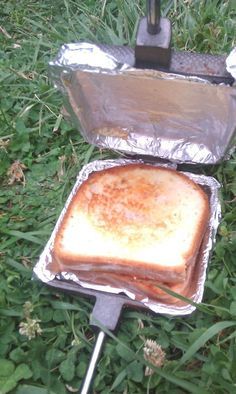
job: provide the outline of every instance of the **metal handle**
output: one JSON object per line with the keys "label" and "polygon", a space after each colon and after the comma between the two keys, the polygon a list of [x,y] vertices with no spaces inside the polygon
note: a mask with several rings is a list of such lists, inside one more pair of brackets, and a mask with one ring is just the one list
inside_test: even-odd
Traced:
{"label": "metal handle", "polygon": [[101,327],[105,327],[109,330],[114,331],[117,325],[123,306],[127,300],[123,297],[100,293],[99,296],[97,293],[96,301],[91,315],[90,316],[90,323],[92,327],[100,329],[96,341],[90,361],[85,377],[83,381],[81,390],[79,394],[85,394],[89,393],[91,385],[97,362],[99,358],[102,348],[103,343],[105,338],[105,333],[101,329]]}
{"label": "metal handle", "polygon": [[102,331],[100,331],[97,337],[95,345],[93,351],[88,368],[86,374],[86,375],[83,381],[82,386],[80,393],[81,394],[88,394],[91,384],[95,370],[97,363],[98,360],[101,352],[105,337],[105,333]]}
{"label": "metal handle", "polygon": [[160,0],[147,0],[147,30],[149,34],[153,35],[157,34],[160,30]]}

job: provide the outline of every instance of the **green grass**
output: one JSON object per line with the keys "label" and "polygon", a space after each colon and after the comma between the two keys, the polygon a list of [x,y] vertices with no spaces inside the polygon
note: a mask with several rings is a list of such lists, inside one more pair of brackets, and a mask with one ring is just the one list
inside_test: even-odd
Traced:
{"label": "green grass", "polygon": [[[32,269],[50,234],[80,169],[88,161],[110,157],[110,152],[90,148],[76,130],[60,116],[62,99],[49,83],[47,73],[47,64],[57,52],[61,44],[81,39],[112,44],[134,44],[138,18],[145,11],[144,1],[118,0],[89,0],[82,2],[75,0],[42,1],[24,0],[17,2],[10,0],[1,0],[1,26],[6,31],[0,34],[0,175],[1,179],[0,202],[0,273],[0,393],[35,394],[63,394],[79,387],[87,365],[94,341],[94,335],[89,326],[89,315],[93,304],[81,297],[74,297],[51,291],[45,286],[35,281],[31,281]],[[175,318],[147,314],[131,310],[125,311],[118,333],[108,340],[97,368],[94,389],[96,393],[209,393],[236,393],[236,203],[236,156],[232,155],[231,159],[214,168],[207,168],[204,172],[215,176],[222,184],[222,204],[223,216],[209,270],[205,288],[204,301],[207,306],[184,318]],[[228,52],[235,44],[236,14],[234,1],[180,1],[162,1],[163,14],[167,14],[173,22],[173,44],[175,48],[214,53]],[[145,364],[142,351],[145,338],[156,340],[166,353],[165,365],[150,377],[144,376]],[[19,332],[19,324],[40,319],[41,334],[30,340]],[[25,186],[22,182],[9,182],[11,177],[7,170],[17,161],[24,165]]]}

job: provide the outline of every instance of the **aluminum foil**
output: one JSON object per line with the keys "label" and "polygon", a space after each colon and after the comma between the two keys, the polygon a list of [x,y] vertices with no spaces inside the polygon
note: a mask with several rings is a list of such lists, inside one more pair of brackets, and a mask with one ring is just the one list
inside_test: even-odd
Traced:
{"label": "aluminum foil", "polygon": [[[34,272],[39,279],[48,284],[55,279],[62,281],[71,281],[83,287],[99,291],[109,292],[114,294],[125,293],[130,299],[135,300],[137,295],[127,287],[125,288],[97,285],[86,282],[80,280],[78,275],[73,274],[69,272],[64,272],[58,275],[53,274],[48,267],[52,260],[51,252],[53,248],[53,244],[57,231],[70,203],[80,186],[88,177],[93,172],[116,166],[126,165],[131,163],[144,162],[141,160],[136,160],[117,159],[113,160],[95,161],[83,167],[78,176],[75,184],[69,196],[48,242],[37,263],[34,268]],[[196,303],[200,303],[203,296],[204,286],[209,259],[220,218],[220,206],[218,196],[219,183],[213,178],[202,175],[188,173],[184,173],[191,179],[203,187],[208,196],[210,201],[210,216],[208,228],[205,234],[191,280],[190,299]],[[148,297],[137,300],[156,313],[176,315],[184,315],[192,312],[196,309],[193,305],[180,302],[177,304],[172,304],[164,301],[160,302],[150,300]],[[156,163],[159,166],[175,168],[174,165]]]}
{"label": "aluminum foil", "polygon": [[236,138],[236,88],[224,85],[215,85],[204,79],[194,76],[185,76],[153,70],[144,70],[134,68],[117,60],[112,56],[95,45],[86,43],[64,45],[55,60],[49,64],[50,77],[56,87],[62,92],[65,106],[74,124],[82,133],[86,141],[99,147],[132,154],[149,155],[180,163],[190,163],[215,164],[228,157],[234,147]]}
{"label": "aluminum foil", "polygon": [[226,60],[226,68],[228,72],[232,75],[235,80],[236,80],[236,46],[230,53]]}

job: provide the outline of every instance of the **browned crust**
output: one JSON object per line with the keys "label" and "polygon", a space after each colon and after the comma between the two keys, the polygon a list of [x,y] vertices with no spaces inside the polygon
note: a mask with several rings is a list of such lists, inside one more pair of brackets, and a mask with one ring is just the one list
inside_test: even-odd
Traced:
{"label": "browned crust", "polygon": [[186,275],[185,281],[173,284],[173,283],[155,281],[151,279],[147,280],[140,279],[133,276],[120,275],[115,273],[101,272],[93,270],[89,272],[82,271],[78,272],[73,272],[80,280],[93,284],[101,285],[105,286],[109,285],[117,288],[124,289],[131,292],[135,294],[135,299],[140,301],[147,297],[151,300],[155,302],[157,301],[172,304],[176,304],[183,305],[183,301],[178,298],[173,296],[169,294],[158,286],[161,286],[178,294],[185,297],[191,297],[191,286],[194,273],[195,267],[194,265],[188,267]]}
{"label": "browned crust", "polygon": [[[119,272],[125,275],[131,275],[133,271],[133,266],[137,271],[137,275],[141,278],[145,280],[150,279],[150,275],[154,279],[158,281],[167,281],[167,279],[169,283],[174,283],[185,280],[185,268],[180,267],[178,271],[178,267],[166,269],[158,266],[158,264],[150,264],[139,262],[133,260],[113,259],[107,259],[106,257],[88,258],[84,258],[69,257],[61,254],[59,259],[54,251],[53,251],[54,263],[49,265],[49,269],[53,270],[55,274],[63,271],[70,272],[76,269],[86,272],[94,268],[102,272],[106,271],[107,273],[112,274],[115,272]],[[109,268],[108,263],[116,265],[114,267]],[[77,263],[78,267],[74,267]]]}
{"label": "browned crust", "polygon": [[75,196],[72,200],[63,218],[58,232],[55,239],[53,251],[54,262],[53,264],[54,268],[53,271],[61,272],[64,271],[72,271],[75,264],[79,265],[78,269],[87,271],[86,263],[90,263],[90,266],[95,264],[97,270],[114,272],[114,267],[108,268],[107,263],[115,264],[115,270],[119,272],[119,270],[126,274],[130,275],[133,266],[137,269],[139,277],[143,279],[149,279],[151,274],[152,279],[164,282],[174,283],[185,280],[185,268],[177,266],[163,269],[156,264],[147,263],[121,259],[119,257],[110,259],[109,260],[106,256],[102,257],[93,258],[85,256],[68,256],[61,251],[58,254],[58,249],[60,250],[60,240],[63,236],[63,229],[66,225],[67,219],[70,216],[75,204],[78,204],[79,197],[83,194],[91,180],[95,179],[106,173],[115,174],[125,172],[132,169],[157,169],[162,171],[171,172],[177,176],[185,180],[185,182],[199,192],[204,202],[204,211],[199,226],[199,228],[189,248],[189,253],[185,254],[186,264],[187,266],[195,263],[195,257],[200,245],[207,226],[209,215],[209,202],[207,196],[200,186],[183,174],[173,169],[154,166],[147,164],[138,164],[140,163],[114,167],[96,172],[89,175],[88,179],[80,186]]}

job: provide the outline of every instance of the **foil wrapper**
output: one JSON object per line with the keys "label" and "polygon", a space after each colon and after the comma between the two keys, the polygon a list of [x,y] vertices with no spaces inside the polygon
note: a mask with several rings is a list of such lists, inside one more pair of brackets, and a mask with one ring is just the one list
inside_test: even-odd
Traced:
{"label": "foil wrapper", "polygon": [[228,72],[232,75],[235,80],[236,80],[236,46],[230,53],[226,60],[226,68]]}
{"label": "foil wrapper", "polygon": [[[34,268],[34,274],[42,281],[50,284],[50,282],[56,280],[70,283],[71,281],[79,286],[90,289],[116,294],[124,293],[128,297],[133,300],[137,299],[136,295],[128,286],[124,288],[119,286],[113,287],[109,285],[102,285],[86,282],[79,279],[79,273],[75,275],[74,273],[67,272],[63,272],[57,275],[53,274],[48,267],[52,260],[51,252],[53,248],[54,240],[61,222],[71,201],[79,188],[92,172],[102,170],[116,166],[126,165],[132,163],[143,163],[143,160],[114,159],[114,160],[94,161],[83,167],[78,176],[74,186],[61,213],[56,225],[46,246]],[[188,298],[195,303],[200,303],[203,296],[206,272],[217,229],[219,223],[221,210],[218,195],[219,184],[214,178],[185,172],[188,177],[198,184],[201,185],[209,197],[210,205],[210,217],[208,227],[203,240],[194,269],[194,273],[191,276],[191,289]],[[162,301],[153,301],[147,297],[137,300],[144,306],[157,313],[176,315],[184,315],[192,313],[195,309],[194,305],[181,302],[174,304]],[[157,165],[171,168],[175,168],[174,164],[155,163]]]}
{"label": "foil wrapper", "polygon": [[115,57],[104,51],[95,45],[86,43],[64,44],[55,60],[49,63],[50,77],[54,84],[62,93],[65,107],[70,116],[72,122],[81,132],[86,141],[101,148],[105,148],[130,154],[148,155],[179,163],[189,163],[214,164],[228,158],[234,148],[236,136],[236,88],[222,84],[216,85],[203,78],[195,76],[186,76],[154,70],[137,69],[119,61]]}

